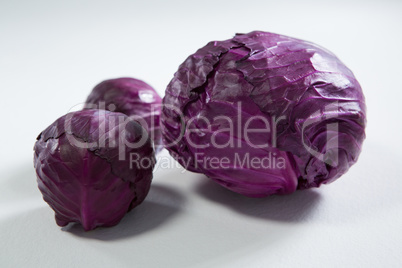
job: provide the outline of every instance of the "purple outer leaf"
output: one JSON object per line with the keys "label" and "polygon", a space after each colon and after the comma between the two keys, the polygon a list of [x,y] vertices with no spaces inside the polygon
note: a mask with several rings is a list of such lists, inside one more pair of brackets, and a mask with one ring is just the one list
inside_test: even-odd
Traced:
{"label": "purple outer leaf", "polygon": [[156,91],[148,84],[140,80],[132,78],[125,77],[123,78],[119,78],[106,80],[96,85],[88,97],[85,106],[86,108],[105,109],[116,112],[121,112],[131,117],[139,122],[150,134],[155,146],[155,151],[158,152],[163,149],[160,125],[161,104],[162,100]]}
{"label": "purple outer leaf", "polygon": [[[152,179],[152,172],[155,161],[151,141],[146,132],[138,123],[130,119],[126,115],[103,110],[85,110],[67,114],[57,120],[39,135],[34,147],[34,166],[36,170],[38,186],[45,200],[55,212],[56,223],[60,226],[64,226],[71,222],[80,222],[86,231],[91,230],[99,226],[112,226],[117,224],[127,212],[141,203],[145,198],[149,190]],[[148,158],[151,164],[147,167],[136,165],[130,166],[130,154],[135,154],[142,158]],[[138,143],[145,134],[144,144],[138,148],[133,148],[125,144]],[[83,146],[77,146],[80,142]]]}
{"label": "purple outer leaf", "polygon": [[[164,99],[161,120],[163,138],[169,152],[188,170],[204,174],[231,190],[252,197],[259,197],[274,194],[287,194],[299,189],[318,187],[323,183],[329,183],[340,177],[357,161],[365,135],[366,117],[365,100],[360,86],[353,74],[335,55],[323,48],[306,41],[267,32],[256,31],[245,34],[237,34],[234,38],[224,41],[213,41],[190,56],[182,63],[167,87]],[[237,148],[213,148],[201,149],[191,145],[187,139],[179,137],[188,133],[190,118],[192,127],[199,129],[190,135],[192,142],[199,145],[208,144],[215,132],[225,127],[224,123],[214,120],[217,116],[225,115],[237,121],[243,118],[242,123],[249,117],[246,113],[253,115],[260,115],[268,119],[284,117],[275,125],[276,145],[264,150],[248,147],[242,140]],[[227,157],[233,162],[235,157],[235,153],[263,157],[273,153],[284,158],[286,169],[258,168],[235,166],[230,168],[218,169],[198,164],[196,156],[211,157]],[[256,134],[253,138],[256,145],[260,142],[273,142],[270,137]],[[212,129],[206,129],[199,117],[209,118],[212,123]],[[243,105],[242,116],[238,116],[236,105],[240,100]],[[323,159],[316,158],[306,147],[324,155]],[[331,131],[327,127],[336,123],[337,131]],[[337,153],[337,164],[330,165],[331,161],[335,162],[334,153]],[[329,140],[337,140],[337,146],[333,145]]]}

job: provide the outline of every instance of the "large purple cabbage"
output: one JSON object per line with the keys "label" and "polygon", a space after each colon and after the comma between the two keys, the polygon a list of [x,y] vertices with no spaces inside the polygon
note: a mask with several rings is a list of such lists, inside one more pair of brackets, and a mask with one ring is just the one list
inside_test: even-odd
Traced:
{"label": "large purple cabbage", "polygon": [[[60,226],[64,226],[71,222],[81,223],[85,230],[90,230],[100,226],[112,226],[118,223],[127,212],[141,203],[148,193],[152,179],[152,171],[155,163],[154,152],[151,141],[145,130],[136,122],[130,119],[126,115],[102,110],[85,110],[67,114],[57,120],[42,132],[38,137],[34,147],[34,165],[36,170],[38,186],[45,200],[55,212],[56,223]],[[138,164],[139,159],[148,159]]]}
{"label": "large purple cabbage", "polygon": [[[333,181],[341,176],[357,161],[365,135],[366,115],[365,100],[360,86],[353,74],[336,56],[327,50],[310,42],[276,34],[256,31],[246,34],[237,34],[233,39],[211,42],[190,56],[182,63],[167,87],[162,110],[162,133],[166,147],[175,158],[188,170],[204,174],[231,190],[252,197],[259,197],[275,194],[288,194],[296,190],[319,186]],[[242,132],[247,128],[253,130],[246,135]]]}
{"label": "large purple cabbage", "polygon": [[163,147],[160,127],[159,123],[160,121],[161,105],[162,99],[152,87],[143,81],[137,79],[127,77],[119,78],[106,80],[96,85],[87,98],[85,108],[105,109],[116,112],[121,112],[131,117],[139,122],[149,133],[154,143],[156,152],[159,152]]}

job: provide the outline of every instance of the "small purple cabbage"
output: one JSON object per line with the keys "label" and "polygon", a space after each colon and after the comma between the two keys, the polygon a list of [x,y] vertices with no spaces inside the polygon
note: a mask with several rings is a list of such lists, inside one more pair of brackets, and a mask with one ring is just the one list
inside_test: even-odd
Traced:
{"label": "small purple cabbage", "polygon": [[140,80],[132,78],[125,77],[123,78],[119,78],[106,80],[96,85],[86,100],[85,108],[106,109],[111,111],[124,113],[140,123],[150,134],[154,144],[156,152],[158,152],[163,149],[161,133],[159,122],[160,122],[161,106],[162,99],[152,87],[146,83]]}
{"label": "small purple cabbage", "polygon": [[166,89],[161,116],[162,133],[166,148],[188,170],[204,174],[216,182],[233,191],[251,197],[261,197],[273,194],[288,194],[300,189],[315,187],[332,182],[341,176],[357,161],[365,135],[366,117],[365,99],[360,86],[353,74],[336,56],[327,50],[310,42],[267,32],[256,31],[245,34],[237,34],[233,39],[211,42],[187,58],[181,65]]}
{"label": "small purple cabbage", "polygon": [[[112,226],[117,224],[126,213],[141,203],[149,191],[152,179],[152,173],[155,162],[154,152],[151,141],[145,130],[137,123],[124,114],[101,110],[82,110],[84,111],[73,112],[61,117],[42,132],[38,137],[34,147],[34,166],[36,170],[38,186],[45,200],[55,212],[55,218],[58,226],[64,226],[71,222],[80,223],[86,231],[91,230],[99,226]],[[138,159],[142,159],[141,164],[138,164]]]}

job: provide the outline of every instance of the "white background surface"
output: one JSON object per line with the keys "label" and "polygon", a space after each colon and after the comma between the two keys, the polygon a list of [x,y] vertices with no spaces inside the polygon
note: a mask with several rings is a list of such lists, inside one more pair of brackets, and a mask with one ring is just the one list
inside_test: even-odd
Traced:
{"label": "white background surface", "polygon": [[[398,1],[224,1],[160,1],[67,2],[45,1],[0,1],[0,80],[1,100],[0,205],[0,267],[109,267],[113,265],[128,267],[402,267],[402,184],[401,121],[402,3]],[[161,94],[181,62],[191,53],[209,41],[231,38],[236,32],[248,32],[254,30],[265,30],[312,41],[331,50],[352,69],[362,86],[367,99],[368,113],[367,137],[359,162],[343,177],[331,185],[286,196],[277,196],[261,199],[251,199],[229,192],[202,176],[174,168],[156,171],[151,192],[143,204],[128,214],[118,226],[85,233],[79,226],[62,229],[55,224],[53,212],[42,199],[37,187],[32,161],[32,149],[36,136],[48,125],[75,105],[83,102],[93,86],[104,79],[125,76],[140,78],[154,86]]]}

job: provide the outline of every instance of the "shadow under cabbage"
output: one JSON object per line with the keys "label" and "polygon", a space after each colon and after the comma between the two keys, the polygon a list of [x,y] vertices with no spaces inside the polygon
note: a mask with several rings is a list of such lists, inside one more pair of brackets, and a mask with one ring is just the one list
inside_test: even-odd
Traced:
{"label": "shadow under cabbage", "polygon": [[169,187],[161,185],[151,185],[150,191],[144,202],[125,215],[125,216],[116,226],[108,227],[99,227],[91,231],[85,232],[81,225],[77,223],[71,223],[61,229],[75,235],[85,238],[102,240],[106,241],[130,238],[152,230],[161,226],[176,215],[180,211],[180,207],[174,204],[182,204],[185,200],[184,196],[175,190]]}
{"label": "shadow under cabbage", "polygon": [[203,175],[201,182],[196,186],[195,191],[196,193],[205,198],[228,207],[240,213],[250,216],[271,220],[290,222],[302,222],[312,215],[312,213],[317,206],[321,198],[320,194],[315,189],[299,190],[289,195],[274,195],[263,198],[250,198],[231,191],[216,183]]}

